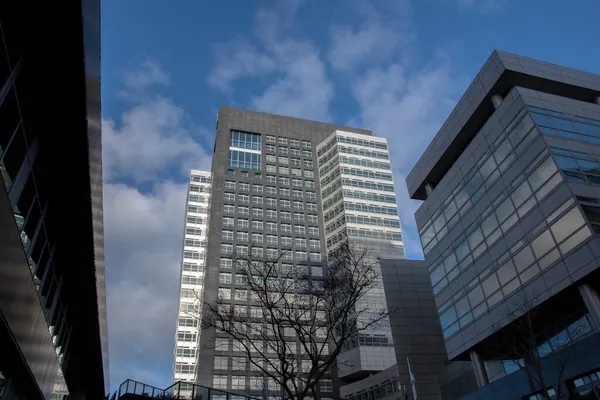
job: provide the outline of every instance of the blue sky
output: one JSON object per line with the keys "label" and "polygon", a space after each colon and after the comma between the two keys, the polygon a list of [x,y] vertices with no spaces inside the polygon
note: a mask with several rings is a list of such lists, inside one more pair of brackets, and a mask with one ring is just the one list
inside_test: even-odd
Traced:
{"label": "blue sky", "polygon": [[600,13],[600,3],[594,0],[580,0],[568,8],[563,0],[294,0],[280,1],[104,0],[102,7],[102,88],[105,197],[105,247],[107,271],[111,386],[114,390],[127,377],[162,387],[170,385],[187,171],[191,168],[209,168],[218,106],[226,105],[367,128],[389,139],[408,257],[422,258],[412,215],[420,203],[408,199],[404,178],[494,48],[600,74],[600,54],[597,50],[597,17]]}

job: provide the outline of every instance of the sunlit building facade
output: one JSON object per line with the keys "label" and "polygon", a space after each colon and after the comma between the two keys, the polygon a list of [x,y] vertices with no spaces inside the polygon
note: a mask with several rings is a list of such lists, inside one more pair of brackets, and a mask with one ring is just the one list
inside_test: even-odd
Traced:
{"label": "sunlit building facade", "polygon": [[211,185],[211,173],[207,171],[191,170],[186,203],[184,239],[182,254],[179,300],[175,339],[174,354],[173,381],[195,382],[200,335],[201,301],[203,295],[205,262]]}
{"label": "sunlit building facade", "polygon": [[[320,204],[323,214],[325,235],[328,254],[346,240],[356,252],[367,251],[365,261],[372,265],[381,277],[379,258],[398,259],[404,257],[404,248],[387,141],[385,138],[363,135],[337,130],[317,146],[318,170],[320,185]],[[364,331],[347,345],[339,356],[337,365],[339,378],[348,384],[387,369],[397,363],[389,321],[385,319]],[[377,313],[387,311],[383,282],[379,280],[358,306],[367,308],[372,315],[365,315],[368,321],[377,317]],[[344,397],[344,386],[340,386],[340,392]]]}

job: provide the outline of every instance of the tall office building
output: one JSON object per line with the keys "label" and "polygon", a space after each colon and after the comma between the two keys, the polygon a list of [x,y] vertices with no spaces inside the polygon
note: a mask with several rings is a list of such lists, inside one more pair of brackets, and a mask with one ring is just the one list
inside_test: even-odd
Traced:
{"label": "tall office building", "polygon": [[[495,50],[406,179],[410,197],[425,201],[415,214],[433,286],[448,356],[452,360],[471,360],[480,388],[467,399],[537,398],[540,387],[531,388],[527,374],[506,356],[506,338],[525,338],[532,333],[525,331],[516,316],[535,316],[535,346],[542,357],[549,354],[558,341],[568,340],[569,348],[559,350],[563,356],[572,352],[561,381],[557,378],[553,357],[542,358],[542,365],[549,391],[556,391],[558,385],[571,394],[580,393],[596,400],[600,352],[585,349],[600,349],[600,286],[600,249],[598,224],[600,220],[600,76],[501,52]],[[523,298],[531,306],[514,314]]]}
{"label": "tall office building", "polygon": [[102,399],[108,391],[108,371],[103,241],[100,85],[100,9],[98,1],[90,0],[55,3],[25,1],[0,2],[0,399]]}
{"label": "tall office building", "polygon": [[179,303],[176,327],[174,353],[173,382],[179,381],[194,382],[196,374],[196,363],[198,355],[198,348],[201,330],[199,324],[199,316],[201,312],[201,301],[203,293],[208,220],[210,197],[210,172],[195,170],[191,170],[187,196],[181,269]]}
{"label": "tall office building", "polygon": [[[244,255],[251,250],[256,257],[283,254],[282,269],[294,269],[313,281],[321,278],[328,248],[326,238],[331,239],[331,248],[341,233],[364,240],[382,239],[400,255],[402,245],[386,141],[373,137],[369,131],[251,111],[222,107],[219,112],[212,170],[212,188],[209,224],[210,242],[206,252],[204,299],[210,301],[220,296],[239,306],[249,306],[254,313],[251,299],[243,295],[246,289],[241,275],[237,275],[232,265],[232,254]],[[253,378],[261,374],[252,369],[230,339],[212,329],[207,329],[201,335],[197,379],[200,384],[219,388],[263,394],[265,386],[276,397],[279,389]],[[319,397],[334,397],[338,394],[337,370],[319,383]],[[327,210],[341,210],[340,204],[348,205],[348,210],[328,222],[331,229],[326,233],[321,192],[329,189]],[[334,157],[330,163],[323,162],[323,168],[334,168],[329,175],[325,170],[319,178],[317,148],[322,142],[329,147],[323,157]],[[371,338],[360,338],[360,345],[379,346],[392,341],[390,335],[374,332]],[[373,371],[383,367],[365,357],[360,360],[362,367]],[[368,208],[364,200],[370,200],[375,206]],[[363,375],[353,370],[356,379]],[[394,354],[386,355],[386,363]],[[380,186],[370,188],[367,183]]]}
{"label": "tall office building", "polygon": [[[404,258],[404,251],[398,210],[387,143],[387,139],[337,130],[316,147],[318,163],[320,187],[319,206],[323,213],[325,236],[328,254],[346,241],[357,251],[367,251],[365,261],[373,265],[377,274],[381,276],[378,258]],[[385,370],[396,363],[389,318],[368,329],[345,348],[338,358],[338,376],[345,382],[354,382],[377,372]],[[380,278],[375,286],[357,307],[367,307],[372,310],[387,311],[383,283]],[[341,386],[340,391],[342,396],[351,395]]]}

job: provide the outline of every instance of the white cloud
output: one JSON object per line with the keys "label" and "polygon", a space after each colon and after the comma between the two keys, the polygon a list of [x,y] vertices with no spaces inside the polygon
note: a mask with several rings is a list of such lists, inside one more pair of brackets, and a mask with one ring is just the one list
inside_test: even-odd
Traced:
{"label": "white cloud", "polygon": [[283,76],[267,87],[261,95],[253,98],[252,103],[253,108],[262,111],[296,117],[319,120],[329,120],[329,104],[333,94],[333,86],[327,76],[324,64],[320,58],[318,52],[311,44],[304,42],[298,42],[289,40],[274,45],[272,49]]}
{"label": "white cloud", "polygon": [[402,34],[388,26],[374,22],[367,24],[363,29],[356,29],[346,26],[336,26],[331,29],[331,45],[329,51],[329,60],[333,68],[339,70],[351,70],[357,66],[387,59],[392,55],[395,49],[399,48],[404,40]]}
{"label": "white cloud", "polygon": [[460,8],[465,9],[470,9],[484,13],[492,12],[501,8],[505,0],[457,0]]}
{"label": "white cloud", "polygon": [[[247,77],[268,76],[271,82],[262,89],[260,94],[252,96],[249,106],[260,111],[310,119],[330,120],[329,105],[334,89],[327,75],[326,67],[317,48],[310,41],[293,39],[293,21],[296,13],[303,0],[277,2],[273,7],[258,10],[255,17],[253,42],[247,39],[216,45],[221,50],[217,51],[213,68],[207,77],[210,84],[226,92],[234,81]],[[252,64],[248,65],[231,66],[236,62]]]}
{"label": "white cloud", "polygon": [[123,94],[134,103],[115,120],[103,120],[105,261],[107,268],[108,320],[111,381],[116,386],[129,377],[158,386],[169,386],[171,377],[172,353],[176,318],[187,183],[181,183],[189,174],[189,168],[206,169],[210,167],[210,154],[195,140],[199,137],[210,143],[207,131],[197,127],[184,110],[170,99],[157,95],[149,88],[156,84],[169,84],[168,76],[157,63],[142,63],[137,71],[129,71]]}
{"label": "white cloud", "polygon": [[131,179],[137,182],[151,181],[159,177],[169,176],[173,174],[187,174],[190,167],[202,169],[210,167],[210,157],[193,137],[198,135],[185,112],[182,108],[174,104],[172,100],[157,96],[141,103],[123,113],[119,121],[103,120],[103,142],[105,175],[109,180],[122,179]]}
{"label": "white cloud", "polygon": [[386,137],[389,143],[401,216],[405,232],[407,251],[412,254],[421,254],[420,244],[415,232],[414,213],[421,203],[409,199],[404,180],[412,168],[452,109],[459,94],[462,83],[452,75],[450,64],[443,60],[437,60],[433,66],[412,70],[400,64],[393,64],[385,68],[372,68],[357,80],[352,89],[355,98],[359,104],[362,125],[370,129],[378,136]]}
{"label": "white cloud", "polygon": [[276,64],[272,57],[266,54],[259,52],[254,45],[245,41],[240,41],[216,46],[214,57],[218,66],[211,71],[208,77],[208,83],[222,91],[230,91],[232,83],[239,79],[250,77],[264,75],[272,72],[276,69]]}
{"label": "white cloud", "polygon": [[355,5],[356,13],[362,24],[348,25],[333,25],[330,30],[330,43],[328,51],[328,59],[333,69],[343,71],[351,71],[357,67],[373,65],[377,63],[381,63],[397,57],[399,53],[405,49],[412,39],[411,28],[411,22],[412,8],[409,0],[397,0],[393,2],[378,2],[374,0],[357,2]]}
{"label": "white cloud", "polygon": [[145,89],[153,85],[170,85],[170,79],[167,73],[163,69],[159,63],[151,59],[145,59],[138,64],[136,68],[126,71],[123,77],[123,83],[127,89],[137,91]]}
{"label": "white cloud", "polygon": [[[179,269],[185,205],[186,185],[166,181],[156,184],[148,194],[123,184],[106,184],[104,188],[104,202],[106,265],[109,269],[108,302],[111,372],[111,382],[118,384],[127,378],[137,379],[158,386],[170,384],[164,369],[172,364],[172,348],[178,295]],[[162,372],[156,371],[162,367]]]}

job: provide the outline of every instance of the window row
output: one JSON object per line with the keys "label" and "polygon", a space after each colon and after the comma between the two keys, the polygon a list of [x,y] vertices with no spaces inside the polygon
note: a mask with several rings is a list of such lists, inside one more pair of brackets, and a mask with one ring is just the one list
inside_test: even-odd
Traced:
{"label": "window row", "polygon": [[188,194],[188,202],[193,202],[204,203],[208,202],[208,198],[206,197],[193,194]]}
{"label": "window row", "polygon": [[[231,176],[235,175],[235,170],[230,168],[226,171],[226,175]],[[260,172],[256,172],[252,174],[255,179],[261,179],[261,175],[262,176]],[[248,171],[240,171],[240,176],[243,177],[249,177],[249,175]]]}
{"label": "window row", "polygon": [[191,184],[190,184],[189,188],[189,192],[192,193],[210,193],[211,189],[210,186],[202,186]]}
{"label": "window row", "polygon": [[267,183],[278,184],[282,186],[290,186],[290,182],[292,186],[302,188],[302,187],[311,188],[315,188],[315,182],[310,180],[305,180],[292,178],[290,181],[290,178],[272,175],[266,175],[265,180]]}
{"label": "window row", "polygon": [[320,157],[324,154],[330,149],[335,146],[338,147],[348,147],[346,146],[338,146],[337,143],[342,143],[355,145],[363,147],[367,147],[371,148],[387,150],[387,144],[384,142],[372,141],[343,136],[337,136],[331,140],[324,146],[320,148],[318,152],[318,156]]}
{"label": "window row", "polygon": [[191,175],[190,180],[191,182],[202,183],[209,183],[211,182],[211,178],[209,177],[203,176]]}
{"label": "window row", "polygon": [[[237,227],[240,229],[248,229],[251,227],[253,231],[257,231],[278,232],[277,222],[270,222],[242,219],[238,218]],[[306,234],[307,229],[310,236],[319,236],[319,227],[306,227],[302,225],[294,225],[293,230],[295,234],[302,235]],[[234,217],[223,217],[223,227],[228,228],[232,228],[236,226]],[[292,233],[292,224],[279,223],[279,228],[281,233]]]}
{"label": "window row", "polygon": [[[270,234],[264,235],[260,233],[254,233],[250,234],[247,232],[241,231],[237,231],[235,235],[238,241],[250,241],[255,244],[259,244],[263,243],[276,245],[280,244],[286,246],[292,246],[292,242],[295,247],[307,247],[307,239],[303,238],[294,238],[286,236],[268,235]],[[234,231],[226,230],[222,230],[222,240],[234,240]],[[308,239],[308,247],[315,249],[320,249],[320,242],[316,239]]]}
{"label": "window row", "polygon": [[[292,148],[277,146],[269,144],[265,144],[265,150],[268,152],[274,153],[278,152],[280,154],[286,155],[299,156],[307,158],[312,158],[312,152],[307,150],[301,150]],[[307,167],[312,168],[312,160],[309,164],[304,162],[308,160],[303,160],[302,165]],[[295,165],[301,165],[299,164],[292,164]]]}
{"label": "window row", "polygon": [[[496,199],[460,237],[447,249],[439,260],[440,265],[442,260],[444,265],[435,270],[438,262],[433,263],[430,267],[432,284],[434,288],[434,293],[437,293],[451,282],[463,270],[491,246],[538,203],[550,193],[562,180],[551,157],[546,157],[527,178],[522,175],[515,180],[513,186],[514,190]],[[541,156],[546,156],[546,151]]]}
{"label": "window row", "polygon": [[230,130],[230,147],[246,149],[257,150],[261,150],[260,141],[260,135],[258,134],[246,132],[235,130]]}
{"label": "window row", "polygon": [[[237,352],[263,353],[275,353],[274,347],[272,343],[259,340],[246,341],[244,342],[233,339],[216,337],[215,340],[215,345],[214,347],[216,351],[229,351],[230,347],[232,351]],[[258,307],[250,307],[250,314],[259,319],[262,315],[262,309]],[[293,354],[301,354],[297,346],[297,342],[291,342],[286,344]],[[321,355],[329,355],[329,349],[327,343],[319,343],[322,347],[320,351]],[[252,362],[249,362],[251,370],[256,370],[259,368],[255,366],[256,369],[252,369]]]}
{"label": "window row", "polygon": [[268,143],[277,143],[281,145],[287,145],[304,148],[309,149],[312,147],[312,143],[309,141],[294,139],[290,139],[283,137],[277,137],[269,135],[265,135],[265,141]]}
{"label": "window row", "polygon": [[231,168],[240,168],[257,170],[261,170],[261,155],[256,153],[247,152],[235,150],[229,150],[228,155],[228,166]]}
{"label": "window row", "polygon": [[[440,307],[440,319],[444,335],[447,338],[466,325],[490,308],[512,293],[581,243],[591,237],[591,233],[577,207],[573,207],[566,213],[530,242],[530,244],[512,249],[500,256],[497,262],[498,267],[488,276],[479,277],[465,287],[470,288],[464,297],[451,304],[447,303]],[[556,219],[556,212],[547,219]],[[562,206],[556,211],[564,211]],[[572,199],[567,202],[573,204]]]}
{"label": "window row", "polygon": [[[323,271],[321,266],[313,266],[309,268],[307,265],[299,264],[284,263],[282,262],[276,266],[281,277],[282,276],[297,276],[308,275],[309,271],[310,271],[313,277],[319,277],[323,276]],[[248,269],[248,260],[240,259],[235,260],[231,258],[223,257],[220,260],[220,270],[232,270],[235,262],[235,266],[240,269]],[[258,266],[253,266],[253,268],[260,268],[260,261]],[[238,279],[236,274],[236,281]]]}
{"label": "window row", "polygon": [[514,162],[519,155],[523,153],[529,144],[537,135],[531,118],[527,114],[520,119],[516,117],[517,122],[513,129],[508,128],[506,135],[501,135],[487,153],[482,156],[475,165],[463,178],[462,183],[457,185],[456,189],[445,200],[442,206],[423,227],[420,232],[424,253],[427,254],[448,232],[478,201],[495,183],[499,178]]}
{"label": "window row", "polygon": [[[596,144],[600,144],[600,121],[584,118],[549,110],[539,109],[528,107],[532,111],[531,115],[536,124],[540,127],[540,131],[545,134]],[[541,114],[542,111],[551,115]]]}
{"label": "window row", "polygon": [[221,254],[228,256],[234,255],[241,257],[248,256],[250,251],[252,256],[257,257],[265,257],[268,259],[275,259],[304,261],[308,261],[310,255],[310,261],[319,262],[321,261],[321,252],[311,252],[309,253],[305,251],[295,250],[282,250],[281,252],[276,248],[251,247],[249,251],[249,246],[243,245],[235,245],[223,243],[221,246]]}
{"label": "window row", "polygon": [[[318,219],[317,215],[309,214],[305,215],[304,213],[294,213],[287,211],[281,211],[277,212],[276,210],[259,208],[252,208],[252,218],[263,218],[263,215],[265,215],[267,219],[278,219],[286,221],[292,221],[292,213],[293,215],[293,222],[307,222],[314,225],[318,224]],[[237,215],[242,216],[248,215],[248,207],[238,206],[237,208],[238,210]],[[241,224],[248,226],[248,222],[241,222]],[[231,219],[227,219],[227,223],[231,225]],[[247,221],[246,219],[241,221]]]}
{"label": "window row", "polygon": [[586,153],[572,152],[564,149],[554,148],[550,148],[554,159],[558,166],[563,172],[567,180],[581,183],[600,184],[600,162],[588,159],[578,158],[582,155],[587,157]]}

